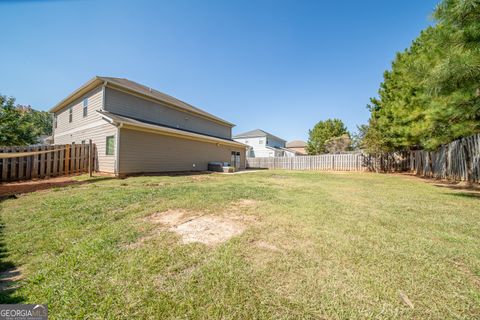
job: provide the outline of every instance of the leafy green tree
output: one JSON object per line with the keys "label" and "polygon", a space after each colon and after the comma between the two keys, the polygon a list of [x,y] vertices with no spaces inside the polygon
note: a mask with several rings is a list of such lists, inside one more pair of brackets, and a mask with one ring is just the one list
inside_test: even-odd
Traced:
{"label": "leafy green tree", "polygon": [[48,112],[35,110],[30,106],[24,106],[18,105],[17,108],[22,109],[29,122],[33,123],[37,136],[44,135],[51,135],[53,132],[52,124],[53,120],[51,114]]}
{"label": "leafy green tree", "polygon": [[42,112],[34,110],[30,107],[16,106],[14,98],[0,95],[0,146],[17,146],[34,144],[38,142],[38,136],[45,134],[51,134],[52,130],[50,116],[47,112]]}
{"label": "leafy green tree", "polygon": [[343,134],[343,135],[336,137],[331,138],[326,141],[325,144],[325,148],[328,153],[339,153],[351,150],[352,142],[352,140],[349,134]]}
{"label": "leafy green tree", "polygon": [[315,125],[313,129],[309,130],[309,139],[307,143],[307,150],[308,154],[312,155],[321,154],[327,152],[325,145],[326,141],[332,138],[341,136],[345,134],[349,135],[347,129],[342,121],[338,119],[329,119],[324,121],[320,121]]}

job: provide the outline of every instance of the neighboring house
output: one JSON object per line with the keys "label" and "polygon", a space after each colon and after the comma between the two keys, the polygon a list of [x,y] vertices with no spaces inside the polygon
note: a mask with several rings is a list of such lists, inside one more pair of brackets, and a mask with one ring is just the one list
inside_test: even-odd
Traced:
{"label": "neighboring house", "polygon": [[240,169],[245,169],[245,151],[247,146],[232,140],[231,133],[233,124],[170,96],[127,79],[97,76],[82,86],[50,110],[54,115],[54,132],[53,136],[55,144],[86,143],[91,139],[97,148],[97,166],[99,171],[124,175],[134,173],[177,171],[206,171],[209,162],[228,162]]}
{"label": "neighboring house", "polygon": [[287,143],[286,144],[286,148],[287,148],[294,151],[298,153],[298,155],[307,155],[308,153],[306,150],[307,144],[306,142],[299,140],[295,140]]}
{"label": "neighboring house", "polygon": [[288,148],[283,148],[285,158],[286,157],[293,157],[302,155],[304,155],[292,149]]}
{"label": "neighboring house", "polygon": [[53,136],[43,135],[41,135],[37,137],[37,144],[40,145],[51,145],[53,142]]}
{"label": "neighboring house", "polygon": [[233,137],[235,141],[248,145],[247,156],[250,157],[281,157],[285,156],[285,143],[286,141],[260,129],[256,129],[251,131],[236,135]]}

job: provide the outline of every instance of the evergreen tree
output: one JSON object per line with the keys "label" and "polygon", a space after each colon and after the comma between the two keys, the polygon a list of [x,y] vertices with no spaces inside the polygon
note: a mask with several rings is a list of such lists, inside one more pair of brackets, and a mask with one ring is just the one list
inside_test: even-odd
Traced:
{"label": "evergreen tree", "polygon": [[366,148],[372,152],[419,148],[434,149],[441,144],[449,142],[462,136],[467,136],[480,131],[480,0],[444,0],[436,10],[434,16],[437,20],[437,24],[424,30],[408,49],[398,54],[392,64],[391,70],[385,72],[383,82],[380,87],[378,98],[371,99],[371,103],[368,107],[371,113],[369,124],[364,140]]}

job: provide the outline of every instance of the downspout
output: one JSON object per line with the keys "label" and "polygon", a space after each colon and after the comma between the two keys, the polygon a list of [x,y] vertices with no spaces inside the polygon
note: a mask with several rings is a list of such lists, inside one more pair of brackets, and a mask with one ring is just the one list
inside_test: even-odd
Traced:
{"label": "downspout", "polygon": [[116,125],[117,129],[116,138],[115,159],[115,175],[118,177],[120,174],[119,170],[120,168],[120,133],[122,126],[123,128],[123,123],[120,123]]}

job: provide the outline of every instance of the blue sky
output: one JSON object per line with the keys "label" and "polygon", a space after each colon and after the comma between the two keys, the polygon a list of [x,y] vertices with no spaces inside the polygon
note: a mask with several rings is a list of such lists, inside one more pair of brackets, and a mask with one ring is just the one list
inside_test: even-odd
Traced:
{"label": "blue sky", "polygon": [[125,77],[167,93],[236,124],[234,133],[260,128],[288,140],[307,139],[308,131],[320,120],[336,117],[342,119],[351,131],[369,119],[366,107],[370,97],[375,96],[384,70],[388,68],[397,51],[405,49],[423,28],[432,23],[430,16],[437,0],[295,1],[227,1],[174,0],[170,1],[44,0],[0,0],[0,40],[0,94],[16,97],[18,103],[29,104],[38,109],[47,110],[75,89],[96,75]]}

